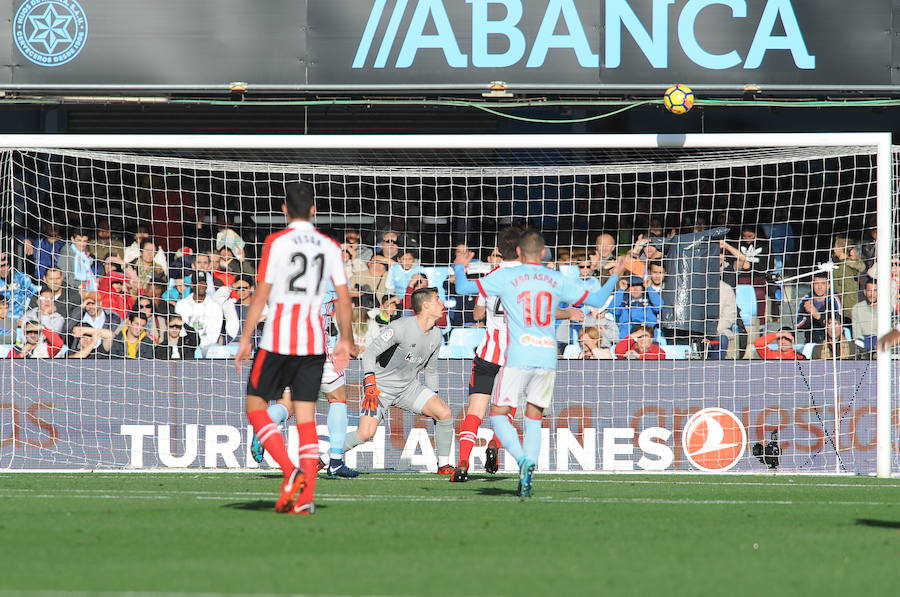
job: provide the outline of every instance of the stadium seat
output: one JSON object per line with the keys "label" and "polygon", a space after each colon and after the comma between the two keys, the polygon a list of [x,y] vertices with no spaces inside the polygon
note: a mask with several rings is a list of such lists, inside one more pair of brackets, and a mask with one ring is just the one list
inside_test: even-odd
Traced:
{"label": "stadium seat", "polygon": [[582,351],[579,345],[575,344],[570,344],[565,347],[562,356],[563,359],[578,359],[581,357]]}
{"label": "stadium seat", "polygon": [[691,345],[677,345],[673,344],[671,345],[661,346],[666,355],[666,359],[671,360],[682,360],[687,358],[687,354],[691,349]]}
{"label": "stadium seat", "polygon": [[486,332],[486,328],[453,328],[450,333],[448,345],[453,346],[466,346],[473,349],[479,345],[484,339]]}
{"label": "stadium seat", "polygon": [[813,351],[818,343],[811,342],[800,345],[795,346],[795,350],[803,354],[805,358],[810,359],[812,358]]}
{"label": "stadium seat", "polygon": [[239,345],[235,343],[225,345],[212,345],[207,348],[205,358],[210,359],[225,359],[232,358],[236,355]]}
{"label": "stadium seat", "polygon": [[474,347],[461,345],[444,345],[439,349],[438,358],[443,359],[468,359],[473,357],[474,353]]}
{"label": "stadium seat", "polygon": [[423,272],[427,279],[429,286],[439,289],[439,293],[442,300],[446,300],[446,293],[443,286],[444,283],[449,276],[449,267],[423,267]]}
{"label": "stadium seat", "polygon": [[568,277],[577,278],[579,277],[579,270],[577,265],[564,264],[566,265],[559,265],[558,268],[561,274]]}
{"label": "stadium seat", "polygon": [[662,347],[667,346],[668,342],[665,336],[661,331],[660,327],[658,326],[654,328],[654,341]]}
{"label": "stadium seat", "polygon": [[751,325],[753,318],[757,316],[757,302],[755,291],[753,286],[748,284],[737,284],[735,289],[736,301],[736,305],[738,309],[745,326]]}

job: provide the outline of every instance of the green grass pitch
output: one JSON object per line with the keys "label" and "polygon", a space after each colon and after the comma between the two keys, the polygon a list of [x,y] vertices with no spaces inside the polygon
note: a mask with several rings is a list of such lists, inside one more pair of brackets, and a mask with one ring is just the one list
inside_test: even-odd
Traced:
{"label": "green grass pitch", "polygon": [[279,477],[260,473],[6,474],[0,476],[0,597],[48,595],[62,597],[95,594],[236,594],[362,596],[701,595],[856,596],[900,595],[900,481],[854,477],[726,476],[536,475],[534,498],[524,503],[514,497],[514,476],[476,477],[466,484],[451,484],[437,475],[373,474],[354,480],[318,480],[317,512],[312,518],[277,514],[272,509]]}

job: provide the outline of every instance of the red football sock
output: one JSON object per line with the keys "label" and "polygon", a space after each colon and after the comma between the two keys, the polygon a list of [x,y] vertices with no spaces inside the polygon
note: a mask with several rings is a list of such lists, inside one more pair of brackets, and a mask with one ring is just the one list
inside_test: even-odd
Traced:
{"label": "red football sock", "polygon": [[254,430],[260,442],[268,453],[274,458],[282,470],[285,480],[295,468],[289,457],[286,449],[284,440],[278,425],[273,422],[265,409],[260,409],[247,413],[248,419]]}
{"label": "red football sock", "polygon": [[477,435],[482,419],[475,415],[471,415],[466,416],[459,429],[459,464],[462,466],[463,461],[468,462],[473,448],[477,439]]}
{"label": "red football sock", "polygon": [[319,451],[318,442],[318,432],[314,421],[304,422],[297,425],[299,433],[299,465],[306,478],[306,484],[297,499],[296,503],[301,504],[313,501],[314,491],[315,484],[318,472]]}

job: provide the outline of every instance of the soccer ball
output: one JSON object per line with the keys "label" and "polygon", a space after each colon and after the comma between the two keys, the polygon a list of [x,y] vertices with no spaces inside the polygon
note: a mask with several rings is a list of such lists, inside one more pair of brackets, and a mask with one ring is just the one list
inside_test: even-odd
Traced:
{"label": "soccer ball", "polygon": [[683,114],[687,112],[692,108],[695,99],[693,91],[688,86],[681,84],[676,84],[665,91],[663,99],[666,109],[674,114]]}

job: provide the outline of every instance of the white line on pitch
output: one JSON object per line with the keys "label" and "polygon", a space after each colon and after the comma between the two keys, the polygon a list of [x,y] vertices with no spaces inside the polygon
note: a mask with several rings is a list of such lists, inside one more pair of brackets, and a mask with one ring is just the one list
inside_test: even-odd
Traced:
{"label": "white line on pitch", "polygon": [[[539,476],[541,480],[552,483],[587,484],[642,485],[695,486],[776,487],[786,487],[803,489],[816,488],[852,488],[875,489],[900,489],[900,484],[881,482],[846,483],[832,482],[810,483],[796,483],[789,481],[723,481],[720,477],[707,480],[686,480],[682,477],[656,480],[622,478],[610,479],[562,478],[548,474]],[[446,483],[446,477],[430,475],[372,474],[365,473],[351,482],[358,483],[369,481],[385,481],[431,483]],[[485,477],[482,479],[502,479],[505,475],[501,472],[497,477]],[[510,472],[504,477],[512,479],[518,473]],[[115,477],[118,475],[98,475],[93,478],[108,477]],[[216,473],[208,473],[204,475],[196,475],[195,478],[201,479],[207,475]],[[478,477],[469,480],[473,484],[479,483]],[[339,483],[348,482],[340,479]]]}
{"label": "white line on pitch", "polygon": [[[891,488],[896,489],[900,488],[900,484],[890,483],[797,483],[785,481],[769,482],[771,481],[747,482],[710,480],[706,481],[687,481],[680,479],[659,480],[615,479],[584,479],[562,478],[540,475],[540,480],[553,483],[598,484],[617,484],[687,486],[744,486],[775,487],[808,488]],[[366,480],[421,481],[443,481],[444,479],[429,479],[424,477],[379,475],[362,475],[357,479]],[[512,478],[518,473],[510,472],[507,477]],[[502,478],[504,474],[500,473],[497,477],[487,477],[490,478]],[[477,483],[478,479],[470,479]]]}
{"label": "white line on pitch", "polygon": [[[130,591],[125,592],[64,590],[0,590],[0,597],[389,597],[371,594],[357,595],[341,594],[343,595],[307,594],[258,593],[252,594],[205,592],[188,593],[184,592]],[[393,597],[415,597],[413,596],[389,596]]]}
{"label": "white line on pitch", "polygon": [[[850,501],[739,500],[716,499],[714,500],[692,499],[630,498],[552,497],[534,497],[531,501],[545,503],[627,504],[656,505],[768,505],[877,506],[897,506],[896,502]],[[321,495],[322,502],[398,502],[485,503],[498,502],[502,497],[488,497],[469,494],[457,496],[433,496],[384,494],[346,495],[331,495],[326,493]],[[271,499],[275,496],[271,493],[234,493],[218,495],[194,495],[187,493],[174,493],[163,495],[154,495],[117,494],[105,493],[101,494],[89,493],[66,495],[69,499],[128,499],[141,500],[146,499],[165,500],[183,498],[208,501],[231,501],[251,498]],[[0,496],[13,497],[46,498],[59,497],[60,493],[50,494],[26,493],[20,489],[14,496],[5,490],[0,490]]]}

